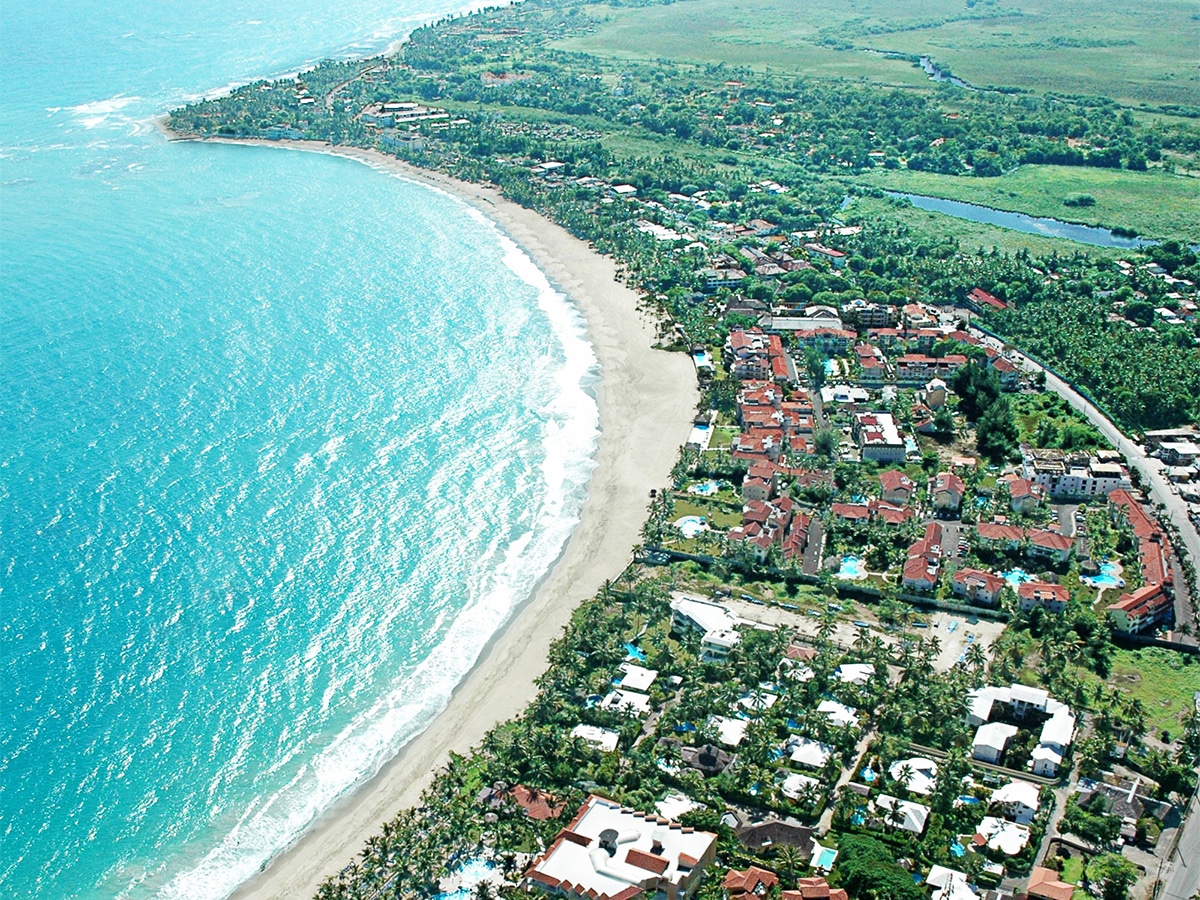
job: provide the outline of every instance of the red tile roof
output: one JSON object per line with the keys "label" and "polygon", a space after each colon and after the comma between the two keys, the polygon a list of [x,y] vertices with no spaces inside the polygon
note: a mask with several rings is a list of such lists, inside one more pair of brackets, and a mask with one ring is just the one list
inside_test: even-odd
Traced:
{"label": "red tile roof", "polygon": [[1045,898],[1045,900],[1071,900],[1077,886],[1060,880],[1056,871],[1035,865],[1033,869],[1027,893],[1032,897]]}
{"label": "red tile roof", "polygon": [[660,875],[667,869],[670,861],[664,857],[655,855],[636,848],[631,848],[627,851],[625,862],[629,865],[650,871]]}
{"label": "red tile roof", "polygon": [[752,865],[746,870],[740,870],[732,869],[727,873],[722,885],[731,897],[749,893],[758,893],[760,888],[763,893],[769,890],[779,882],[779,877],[773,872]]}

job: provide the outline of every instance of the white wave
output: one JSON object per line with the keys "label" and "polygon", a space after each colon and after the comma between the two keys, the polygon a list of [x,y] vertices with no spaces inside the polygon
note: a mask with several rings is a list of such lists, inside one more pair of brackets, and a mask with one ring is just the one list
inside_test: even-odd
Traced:
{"label": "white wave", "polygon": [[[91,129],[106,123],[129,104],[141,101],[140,97],[119,95],[112,98],[66,107],[67,111],[74,115],[85,128]],[[117,121],[122,125],[132,121],[127,117],[118,117]]]}

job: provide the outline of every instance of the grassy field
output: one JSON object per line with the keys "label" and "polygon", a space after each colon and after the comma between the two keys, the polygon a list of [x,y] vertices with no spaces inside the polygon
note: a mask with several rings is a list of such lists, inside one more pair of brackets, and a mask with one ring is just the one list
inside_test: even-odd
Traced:
{"label": "grassy field", "polygon": [[[997,178],[966,178],[905,170],[875,171],[862,177],[867,182],[883,188],[982,204],[999,209],[1107,227],[1123,226],[1148,237],[1174,237],[1200,241],[1200,179],[1168,174],[1162,171],[1134,172],[1101,168],[1029,165]],[[1073,208],[1062,205],[1066,196],[1087,193],[1098,201],[1090,208]]]}
{"label": "grassy field", "polygon": [[1114,654],[1114,665],[1108,683],[1122,692],[1140,699],[1145,706],[1150,735],[1156,736],[1164,729],[1170,732],[1174,739],[1181,731],[1180,717],[1192,706],[1194,692],[1200,688],[1200,661],[1192,657],[1159,648],[1141,648],[1137,649],[1118,649]]}
{"label": "grassy field", "polygon": [[1079,251],[1116,258],[1120,251],[1086,245],[1064,240],[1027,234],[986,224],[971,222],[934,212],[925,211],[884,198],[855,198],[841,214],[845,217],[853,217],[868,221],[888,220],[901,222],[915,231],[936,236],[953,236],[961,246],[990,250],[995,247],[1010,254],[1023,248],[1036,255],[1047,255],[1053,252]]}
{"label": "grassy field", "polygon": [[561,46],[614,57],[675,59],[827,76],[860,77],[888,84],[929,84],[921,71],[908,62],[867,51],[885,51],[912,57],[926,54],[971,84],[1005,86],[1037,91],[1108,96],[1128,104],[1196,104],[1200,91],[1200,68],[1196,51],[1200,20],[1193,0],[1146,0],[1135,9],[1112,0],[982,0],[965,4],[960,0],[812,0],[799,8],[788,0],[684,0],[660,7],[617,8],[599,5],[589,9],[598,22],[594,33],[564,41]]}

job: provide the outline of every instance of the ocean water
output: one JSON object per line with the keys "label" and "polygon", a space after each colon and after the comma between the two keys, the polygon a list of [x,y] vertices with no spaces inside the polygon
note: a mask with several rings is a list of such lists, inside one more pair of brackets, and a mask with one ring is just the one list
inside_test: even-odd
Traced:
{"label": "ocean water", "polygon": [[12,897],[223,898],[433,719],[486,643],[556,558],[578,517],[597,436],[596,363],[579,316],[520,250],[478,214],[451,197],[344,159],[267,149],[167,143],[150,120],[182,101],[243,80],[295,70],[317,59],[375,53],[422,21],[462,5],[435,1],[202,0],[189,3],[7,3],[0,40],[0,577],[0,892]]}

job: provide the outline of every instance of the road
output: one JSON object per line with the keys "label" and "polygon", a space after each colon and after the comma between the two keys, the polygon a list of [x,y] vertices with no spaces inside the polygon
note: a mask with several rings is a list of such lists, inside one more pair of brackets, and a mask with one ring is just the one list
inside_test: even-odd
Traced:
{"label": "road", "polygon": [[1200,797],[1194,797],[1186,814],[1177,848],[1171,859],[1171,867],[1163,885],[1163,890],[1158,896],[1158,900],[1190,900],[1200,894]]}
{"label": "road", "polygon": [[[1200,566],[1200,535],[1188,517],[1186,503],[1171,490],[1170,484],[1161,472],[1159,462],[1146,456],[1142,449],[1126,436],[1098,409],[1063,380],[1034,361],[1009,347],[1010,354],[1028,372],[1044,371],[1047,386],[1085,416],[1118,451],[1122,453],[1131,467],[1137,470],[1150,498],[1165,510],[1165,514],[1176,526],[1184,546],[1176,549],[1186,552],[1194,567]],[[975,332],[982,337],[990,337],[980,332]]]}

